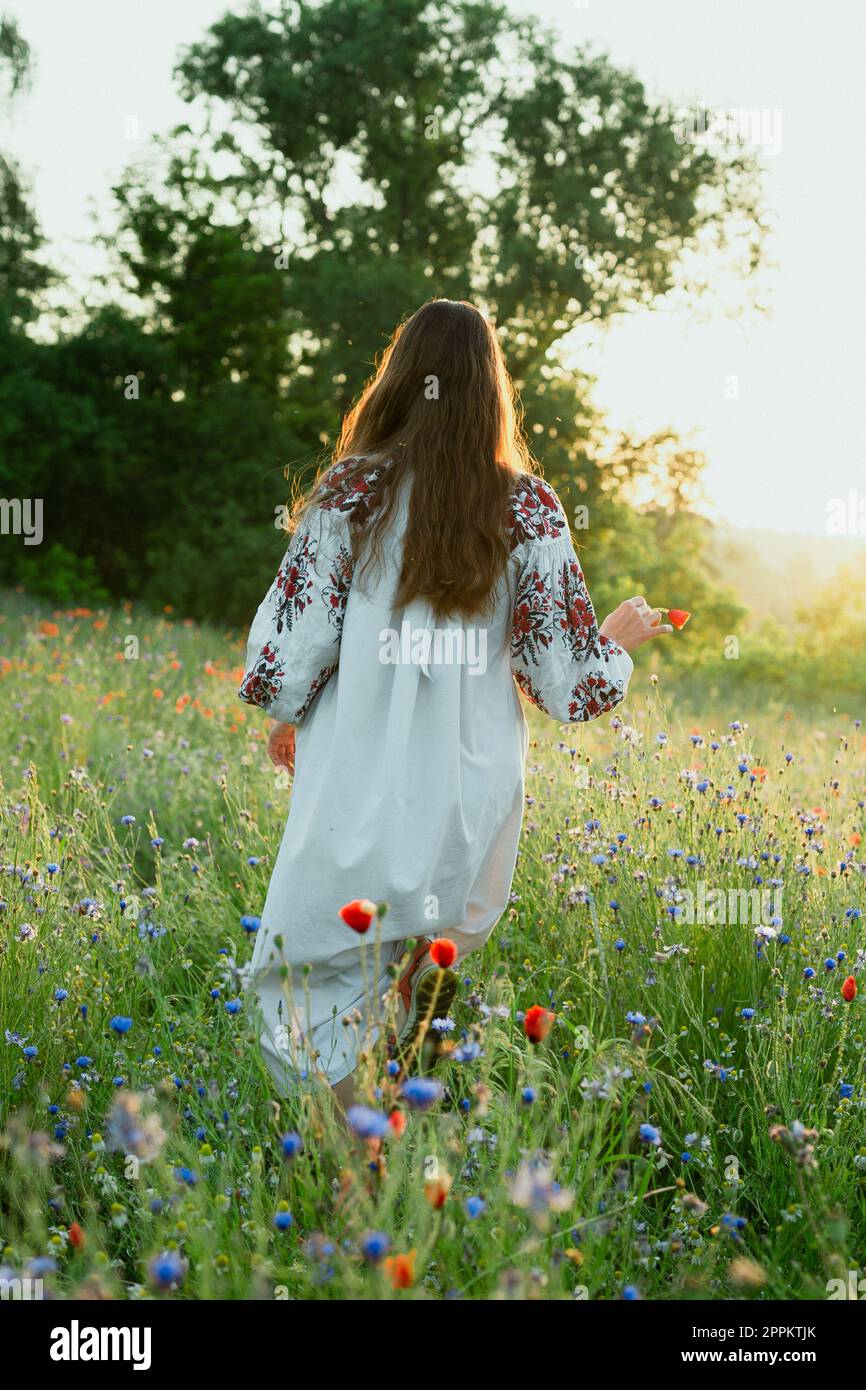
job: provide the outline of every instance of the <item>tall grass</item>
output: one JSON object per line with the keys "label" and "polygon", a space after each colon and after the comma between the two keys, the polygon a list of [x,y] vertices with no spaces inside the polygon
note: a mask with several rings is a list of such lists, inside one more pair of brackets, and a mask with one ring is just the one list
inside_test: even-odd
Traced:
{"label": "tall grass", "polygon": [[[2,1276],[35,1275],[61,1296],[232,1298],[823,1297],[828,1279],[860,1267],[866,1230],[862,997],[842,999],[843,978],[860,979],[866,741],[851,714],[816,712],[811,720],[713,707],[683,728],[666,691],[639,676],[620,716],[583,729],[532,721],[524,830],[511,907],[483,952],[460,963],[461,992],[434,1071],[443,1092],[426,1111],[415,1108],[372,1052],[364,1104],[389,1120],[383,1140],[353,1136],[335,1113],[328,1088],[310,1072],[287,1100],[276,1097],[260,1057],[242,975],[291,797],[264,757],[265,721],[236,702],[240,645],[205,629],[125,612],[40,614],[18,599],[3,628],[1,1010],[7,1040],[0,1051],[0,1233]],[[764,888],[781,883],[783,917],[761,938],[754,924],[689,923],[685,890]],[[551,1033],[536,1045],[525,1037],[523,1011],[538,1003],[557,1014]]]}

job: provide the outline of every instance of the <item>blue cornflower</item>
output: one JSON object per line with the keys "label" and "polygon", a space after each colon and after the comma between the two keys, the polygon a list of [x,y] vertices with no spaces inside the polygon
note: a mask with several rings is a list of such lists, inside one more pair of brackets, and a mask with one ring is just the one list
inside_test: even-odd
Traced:
{"label": "blue cornflower", "polygon": [[283,1154],[287,1158],[292,1159],[302,1150],[303,1144],[301,1137],[297,1132],[292,1131],[284,1135],[280,1141]]}
{"label": "blue cornflower", "polygon": [[361,1105],[352,1105],[347,1112],[347,1119],[351,1129],[359,1138],[381,1138],[388,1132],[388,1118],[383,1114],[369,1107]]}
{"label": "blue cornflower", "polygon": [[465,1209],[470,1219],[476,1220],[482,1215],[486,1208],[486,1203],[480,1196],[470,1196],[465,1203]]}
{"label": "blue cornflower", "polygon": [[661,1138],[659,1130],[655,1127],[647,1123],[642,1123],[639,1128],[639,1134],[641,1139],[645,1142],[658,1147],[661,1143]]}
{"label": "blue cornflower", "polygon": [[721,1218],[721,1224],[735,1239],[739,1239],[739,1234],[745,1227],[747,1223],[745,1218],[728,1213]]}
{"label": "blue cornflower", "polygon": [[242,1009],[242,1001],[237,999],[232,1000],[227,1000],[225,1003],[225,1011],[231,1015],[237,1015]]}
{"label": "blue cornflower", "polygon": [[240,918],[240,924],[248,934],[253,934],[258,931],[261,925],[261,917],[250,915],[245,915]]}
{"label": "blue cornflower", "polygon": [[281,1231],[287,1230],[293,1225],[294,1219],[290,1210],[278,1210],[273,1217],[273,1223],[276,1228]]}
{"label": "blue cornflower", "polygon": [[110,1023],[110,1027],[116,1032],[121,1035],[126,1033],[131,1029],[133,1020],[129,1017],[118,1015],[111,1018]]}
{"label": "blue cornflower", "polygon": [[157,1288],[167,1290],[171,1288],[182,1281],[185,1273],[184,1264],[178,1255],[173,1251],[168,1251],[153,1257],[148,1265],[148,1271],[151,1283]]}
{"label": "blue cornflower", "polygon": [[404,1083],[401,1089],[401,1094],[411,1108],[423,1111],[431,1107],[442,1095],[443,1088],[440,1082],[424,1077],[414,1077]]}
{"label": "blue cornflower", "polygon": [[754,1008],[745,1007],[741,1009],[741,1016],[745,1019],[750,1019],[754,1017],[756,1012]]}
{"label": "blue cornflower", "polygon": [[387,1234],[381,1231],[373,1231],[365,1233],[361,1238],[360,1245],[365,1259],[374,1264],[382,1260],[390,1248],[390,1240]]}

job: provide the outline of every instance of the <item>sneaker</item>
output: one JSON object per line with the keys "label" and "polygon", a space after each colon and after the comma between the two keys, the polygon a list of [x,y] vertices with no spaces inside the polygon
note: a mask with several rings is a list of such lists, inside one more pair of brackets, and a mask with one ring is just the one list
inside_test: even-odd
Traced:
{"label": "sneaker", "polygon": [[433,1018],[446,1017],[457,992],[458,977],[453,969],[441,969],[429,956],[430,939],[422,938],[418,943],[397,984],[397,991],[406,1014],[393,1042],[393,1054],[407,1069],[417,1060],[423,1049],[425,1037]]}

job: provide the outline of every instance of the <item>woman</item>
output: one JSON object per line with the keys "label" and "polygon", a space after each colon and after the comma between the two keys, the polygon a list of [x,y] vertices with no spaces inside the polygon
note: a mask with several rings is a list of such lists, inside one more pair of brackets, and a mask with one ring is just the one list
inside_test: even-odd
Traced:
{"label": "woman", "polygon": [[[632,669],[630,652],[669,628],[641,597],[624,602],[598,627],[559,500],[533,470],[498,340],[490,323],[468,302],[430,300],[397,330],[374,377],[344,421],[334,460],[295,515],[292,543],[252,625],[241,697],[279,720],[268,742],[272,760],[293,770],[297,727],[297,764],[290,815],[272,876],[252,963],[251,984],[262,1010],[264,1055],[281,1091],[311,1060],[326,1073],[341,1104],[350,1102],[360,1036],[342,1020],[382,996],[407,938],[422,938],[398,981],[403,1005],[397,1047],[411,1053],[432,994],[427,935],[451,937],[462,956],[482,946],[508,903],[522,817],[527,730],[514,681],[538,708],[558,721],[585,721],[611,710],[623,699]],[[373,980],[362,947],[338,915],[342,904],[360,897],[388,904]],[[436,973],[436,1015],[448,1013],[457,977]]]}

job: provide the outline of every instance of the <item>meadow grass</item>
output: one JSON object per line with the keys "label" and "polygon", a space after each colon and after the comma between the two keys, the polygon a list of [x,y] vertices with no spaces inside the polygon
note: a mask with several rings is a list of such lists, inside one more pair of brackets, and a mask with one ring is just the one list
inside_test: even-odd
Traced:
{"label": "meadow grass", "polygon": [[[363,1103],[389,1121],[384,1140],[353,1137],[336,1116],[327,1085],[310,1073],[287,1100],[276,1097],[260,1057],[243,975],[291,796],[265,757],[266,718],[237,702],[241,642],[190,624],[123,611],[51,613],[13,595],[2,628],[2,839],[0,1119],[0,1276],[40,1276],[57,1297],[292,1298],[826,1298],[827,1281],[863,1266],[866,1204],[862,998],[843,999],[843,979],[860,979],[866,741],[853,712],[718,709],[678,718],[673,697],[638,668],[627,705],[589,727],[567,727],[532,717],[525,823],[511,906],[484,951],[458,964],[463,985],[434,1071],[443,1091],[426,1111],[412,1106],[372,1052]],[[705,891],[781,889],[781,906],[770,922],[691,921],[688,903]],[[534,1004],[556,1012],[549,1036],[531,1044],[522,1014]]]}

